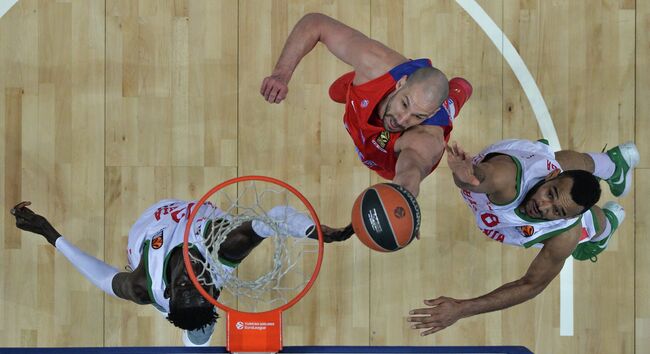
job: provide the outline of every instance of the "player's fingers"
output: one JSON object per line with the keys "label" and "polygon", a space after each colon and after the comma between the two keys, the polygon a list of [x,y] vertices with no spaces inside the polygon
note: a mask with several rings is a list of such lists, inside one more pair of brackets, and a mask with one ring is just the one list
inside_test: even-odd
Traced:
{"label": "player's fingers", "polygon": [[425,331],[419,334],[422,336],[424,336],[435,333],[445,328],[446,327],[440,326],[432,328],[429,330]]}
{"label": "player's fingers", "polygon": [[274,103],[280,103],[284,98],[284,97],[281,92],[279,92],[276,97],[274,101]]}
{"label": "player's fingers", "polygon": [[17,204],[10,210],[11,214],[15,214],[16,211],[20,210],[25,207],[31,205],[31,202],[29,201],[21,201],[21,202]]}
{"label": "player's fingers", "polygon": [[260,89],[260,94],[264,96],[264,92],[265,93],[268,80],[268,77],[263,79]]}
{"label": "player's fingers", "polygon": [[433,328],[437,327],[442,326],[442,322],[441,324],[439,320],[428,319],[430,320],[419,322],[421,323],[415,323],[411,325],[411,328],[414,329]]}
{"label": "player's fingers", "polygon": [[272,83],[273,82],[267,82],[265,86],[263,95],[266,101],[271,102],[269,99],[270,94],[273,92],[274,87]]}
{"label": "player's fingers", "polygon": [[424,302],[426,305],[433,306],[437,306],[441,304],[445,301],[445,298],[443,297],[439,297],[435,299],[424,300]]}
{"label": "player's fingers", "polygon": [[459,152],[459,147],[457,142],[455,141],[454,140],[453,147],[454,155],[458,156],[460,155]]}
{"label": "player's fingers", "polygon": [[288,91],[289,90],[285,87],[282,87],[279,92],[277,97],[276,100],[278,103],[286,98]]}
{"label": "player's fingers", "polygon": [[274,87],[270,92],[269,96],[267,101],[271,103],[275,103],[275,100],[277,96],[278,92],[277,88]]}
{"label": "player's fingers", "polygon": [[458,155],[464,158],[466,157],[466,154],[463,148],[462,147],[457,145],[457,147],[456,145]]}
{"label": "player's fingers", "polygon": [[476,186],[480,185],[480,181],[474,176],[472,176],[472,180],[469,182],[473,185]]}
{"label": "player's fingers", "polygon": [[29,209],[25,207],[21,207],[23,208],[18,208],[12,211],[12,215],[23,218],[30,218],[33,214],[34,216],[34,212]]}
{"label": "player's fingers", "polygon": [[432,318],[429,314],[426,315],[415,316],[411,316],[407,317],[407,322],[422,323],[426,323],[434,320]]}
{"label": "player's fingers", "polygon": [[415,315],[430,315],[431,309],[429,308],[420,308],[418,309],[410,310],[409,315],[412,315],[408,318],[418,319],[424,317],[422,316],[412,316]]}

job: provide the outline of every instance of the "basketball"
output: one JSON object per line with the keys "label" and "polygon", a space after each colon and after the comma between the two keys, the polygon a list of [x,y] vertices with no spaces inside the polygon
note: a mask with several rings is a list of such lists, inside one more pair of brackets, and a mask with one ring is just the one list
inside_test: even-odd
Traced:
{"label": "basketball", "polygon": [[381,183],[372,186],[363,191],[357,198],[352,209],[352,226],[359,240],[371,249],[382,252],[393,252],[405,247],[415,238],[419,229],[421,219],[419,206],[414,196],[403,187],[392,183]]}

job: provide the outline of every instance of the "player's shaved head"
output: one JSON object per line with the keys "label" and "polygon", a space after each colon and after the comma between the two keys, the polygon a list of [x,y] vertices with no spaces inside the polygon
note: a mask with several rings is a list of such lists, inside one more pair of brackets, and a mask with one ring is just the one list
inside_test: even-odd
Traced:
{"label": "player's shaved head", "polygon": [[448,97],[449,87],[448,80],[444,73],[437,69],[432,67],[424,67],[417,70],[408,76],[406,83],[410,86],[422,90],[425,98],[437,106],[441,104]]}

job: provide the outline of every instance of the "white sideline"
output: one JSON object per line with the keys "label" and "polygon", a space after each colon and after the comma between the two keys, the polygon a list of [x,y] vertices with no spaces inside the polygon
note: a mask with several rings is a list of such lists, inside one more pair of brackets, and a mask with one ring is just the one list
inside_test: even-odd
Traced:
{"label": "white sideline", "polygon": [[[548,141],[551,148],[555,151],[561,150],[560,143],[549,112],[541,93],[535,81],[523,60],[512,44],[502,31],[475,0],[455,0],[475,21],[499,50],[517,78],[531,105],[543,137]],[[573,336],[573,261],[570,256],[565,263],[560,275],[560,336]]]}
{"label": "white sideline", "polygon": [[8,13],[9,9],[19,0],[0,0],[0,19],[7,11]]}

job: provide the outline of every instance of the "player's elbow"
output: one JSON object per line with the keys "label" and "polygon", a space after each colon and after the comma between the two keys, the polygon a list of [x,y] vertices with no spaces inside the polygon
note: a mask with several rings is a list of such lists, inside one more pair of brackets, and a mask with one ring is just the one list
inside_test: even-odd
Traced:
{"label": "player's elbow", "polygon": [[322,13],[315,12],[311,12],[306,14],[302,17],[300,21],[304,21],[316,23],[330,17]]}
{"label": "player's elbow", "polygon": [[320,38],[320,34],[322,30],[323,26],[322,26],[327,20],[331,18],[321,13],[308,13],[301,18],[295,27],[301,27],[301,30],[308,31],[312,32]]}
{"label": "player's elbow", "polygon": [[547,287],[550,282],[548,281],[544,281],[540,279],[536,279],[531,277],[525,277],[521,279],[521,281],[524,289],[523,293],[527,299],[525,300],[530,300],[538,295]]}

